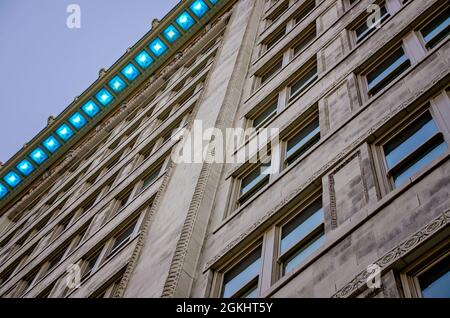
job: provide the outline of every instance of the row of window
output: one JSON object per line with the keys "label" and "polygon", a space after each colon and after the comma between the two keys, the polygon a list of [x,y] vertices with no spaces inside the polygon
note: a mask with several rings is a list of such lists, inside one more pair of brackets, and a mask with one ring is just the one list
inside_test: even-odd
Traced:
{"label": "row of window", "polygon": [[[289,47],[287,54],[290,55],[286,58],[284,53],[280,57],[272,59],[270,62],[255,73],[255,78],[254,89],[257,89],[266,83],[286,65],[305,49],[317,37],[316,23],[314,22],[303,31]],[[397,73],[402,71],[410,66],[410,62],[406,56],[403,49],[399,49],[386,59],[385,65],[381,65],[367,74],[368,91],[371,96],[379,92],[387,81]],[[441,41],[448,36],[450,29],[450,8],[445,5],[441,12],[437,12],[431,21],[419,26],[418,33],[424,44],[428,49],[432,49]],[[375,21],[371,20],[370,13],[365,12],[347,27],[348,30],[355,40],[355,45],[359,44],[384,23],[391,15],[385,0],[378,3],[381,11],[379,19]],[[304,80],[295,81],[289,85],[291,98],[295,97],[301,91],[302,85],[308,84],[308,80],[313,81],[317,74],[311,66],[310,74],[306,74]],[[270,41],[276,43],[285,35],[285,31]],[[305,16],[311,12],[304,9],[299,12],[304,12]]]}
{"label": "row of window", "polygon": [[[402,128],[400,133],[394,133],[375,143],[375,153],[380,159],[379,169],[388,181],[387,192],[404,184],[414,175],[446,152],[448,148],[448,142],[444,134],[445,127],[440,123],[444,122],[436,105],[432,103],[427,109],[419,114],[407,125]],[[308,150],[320,141],[320,127],[317,106],[314,106],[312,111],[305,118],[291,133],[285,134],[286,137],[282,140],[282,168],[286,168],[304,157]],[[235,176],[235,183],[239,189],[236,201],[232,200],[232,207],[237,208],[242,205],[270,183],[271,179],[276,177],[270,171],[279,171],[278,167],[271,167],[271,162],[279,162],[276,157],[271,159],[269,153],[269,158],[255,165],[251,165],[239,175]],[[444,107],[450,107],[450,99],[448,98]]]}
{"label": "row of window", "polygon": [[[92,208],[111,188],[113,183],[109,183],[101,190],[85,201],[86,202],[66,216],[26,252],[24,256],[11,265],[0,276],[0,285],[2,285],[25,265],[27,260],[38,252],[42,251],[50,244],[65,232]],[[165,171],[168,162],[168,158],[157,162],[146,172],[138,183],[134,185],[128,190],[124,191],[115,198],[104,210],[100,211],[93,221],[92,219],[85,223],[82,227],[83,237],[89,227],[91,232],[94,230],[88,225],[96,223],[96,228],[101,227],[117,215],[137,197],[140,193],[144,191],[160,177]],[[8,249],[4,250],[2,254],[2,260],[8,260],[27,243],[33,238],[49,223],[54,219],[49,216],[40,223],[39,229],[33,229],[28,236],[28,239],[18,241]],[[74,244],[74,238],[67,242],[67,247]],[[76,237],[81,235],[77,233]]]}
{"label": "row of window", "polygon": [[[29,221],[37,218],[45,212],[52,203],[58,200],[69,190],[74,186],[76,182],[92,169],[97,169],[99,163],[110,155],[115,149],[127,142],[127,151],[124,152],[123,156],[132,150],[142,137],[137,137],[130,142],[129,137],[139,128],[147,124],[153,113],[156,107],[148,107],[149,102],[144,105],[142,109],[138,109],[129,115],[113,132],[109,134],[105,141],[94,150],[89,153],[88,158],[98,152],[102,154],[90,165],[93,168],[86,167],[81,171],[77,171],[78,167],[84,166],[88,159],[86,159],[78,165],[73,167],[62,177],[57,181],[50,191],[39,197],[46,199],[51,192],[58,191],[58,195],[48,200],[45,206],[37,212],[31,210],[23,213],[12,222],[7,228],[3,229],[3,233],[7,233],[9,229],[20,222],[24,218],[29,217]],[[211,41],[201,50],[200,54],[187,63],[179,72],[185,79],[175,87],[169,97],[173,97],[182,90],[183,86],[192,86],[194,79],[210,64],[215,52],[213,49],[217,48],[217,44],[220,40],[222,35],[219,35],[219,37]],[[196,87],[180,95],[175,101],[170,103],[174,105],[166,112],[167,116],[165,119],[158,117],[159,124],[155,126],[161,125],[169,116],[173,114],[189,100],[201,88],[201,84]],[[61,184],[68,179],[66,178],[76,176],[74,179],[61,190]],[[141,112],[145,112],[144,116],[130,126],[129,125]],[[111,145],[100,151],[110,140],[115,140]],[[32,208],[40,203],[38,198],[34,203],[30,205]],[[160,95],[165,89],[164,86],[156,96]],[[124,136],[117,138],[118,132]],[[5,246],[5,242],[0,243],[1,247]],[[169,82],[175,81],[172,77]],[[174,75],[176,79],[180,75]],[[97,180],[102,176],[99,174]],[[206,60],[202,62],[204,56]]]}
{"label": "row of window", "polygon": [[[267,230],[263,237],[249,250],[230,263],[217,270],[215,288],[212,296],[235,297],[257,297],[261,295],[261,286],[271,286],[275,281],[288,274],[307,260],[316,251],[323,245],[325,240],[324,223],[321,195],[319,191],[287,214],[288,216]],[[448,153],[448,140],[449,136],[444,134],[445,128],[440,124],[446,121],[441,114],[447,111],[437,110],[446,106],[450,111],[450,92],[449,88],[423,107],[419,107],[417,111],[399,125],[394,126],[384,135],[374,142],[375,157],[382,160],[378,166],[382,171],[391,189],[401,187],[412,177],[427,168],[430,164]],[[449,291],[445,284],[448,284],[450,278],[448,257],[429,271],[418,276],[417,280],[422,288],[420,294],[424,297],[439,297],[444,295],[449,296]],[[262,165],[252,170],[237,181],[240,189],[238,201],[242,201],[242,197],[247,194],[246,200],[270,182],[265,173],[267,166]],[[263,267],[262,255],[273,255],[272,259],[263,260],[265,264],[271,264],[269,269]]]}
{"label": "row of window", "polygon": [[[411,66],[411,62],[402,45],[397,45],[392,49],[382,58],[373,63],[360,74],[361,79],[369,96],[375,96],[407,69]],[[433,47],[448,36],[450,19],[450,9],[448,5],[444,11],[440,13],[424,26],[420,29],[420,33],[428,42],[433,44]],[[301,69],[299,74],[287,87],[289,101],[294,99],[303,92],[316,81],[318,77],[317,70],[317,62],[313,60],[304,65]],[[258,129],[261,128],[277,115],[280,101],[277,95],[270,102],[266,103],[262,106],[257,106],[258,111],[251,111],[247,117],[248,126]],[[261,75],[260,79],[266,81],[272,77],[275,72],[275,69],[269,69],[268,72]],[[312,32],[313,38],[306,36],[305,41],[309,42],[316,36]],[[276,69],[279,70],[281,63],[275,63]],[[310,30],[305,33],[309,34]]]}
{"label": "row of window", "polygon": [[[97,173],[91,176],[81,187],[82,191],[74,194],[70,197],[66,198],[63,202],[58,205],[57,210],[53,213],[55,217],[63,210],[71,205],[74,201],[99,180],[103,178],[107,173],[117,165],[119,161],[124,160],[136,145],[140,139],[136,138],[124,144],[124,148],[120,152],[109,159],[104,165],[104,169],[99,169],[100,162],[112,153],[116,149],[123,139],[128,139],[129,135],[126,132],[124,137],[118,140],[108,147],[100,157],[93,161],[91,165],[92,169],[98,169]],[[29,211],[16,220],[11,224],[9,228],[3,230],[6,234],[10,228],[21,221],[26,215],[29,219],[2,240],[1,244],[2,248],[6,246],[10,240],[19,235],[24,228],[30,229],[30,225],[50,208],[54,202],[58,201],[70,190],[74,188],[75,184],[81,180],[89,171],[89,166],[86,166],[78,175],[74,172],[70,172],[72,175],[75,174],[74,178],[61,189],[38,210],[40,211]],[[156,142],[150,143],[138,156],[143,156],[144,160],[154,153],[163,145],[169,141],[170,137],[185,125],[189,118],[192,106],[188,112],[183,115],[181,119],[177,119],[172,125],[157,138]],[[155,122],[155,130],[168,120],[169,116],[176,116],[177,111],[184,105],[179,103],[168,109],[166,117],[162,118],[161,116],[157,117],[157,122]],[[183,99],[185,104],[193,95],[193,93],[189,92]],[[122,175],[118,175],[115,180],[119,181]],[[49,196],[44,194],[44,199]],[[109,188],[116,182],[114,180],[113,183]],[[92,202],[85,204],[94,204]]]}
{"label": "row of window", "polygon": [[[80,269],[81,280],[80,284],[82,284],[104,264],[115,255],[139,234],[140,224],[142,223],[143,213],[139,213],[114,230],[110,236],[100,248],[90,253],[83,257],[76,263]],[[40,281],[45,277],[63,260],[69,255],[87,239],[87,234],[88,226],[84,226],[73,238],[63,245],[46,261],[33,270],[27,275],[5,295],[12,297],[21,297],[32,289]],[[54,296],[61,297],[65,296],[72,290],[68,287],[62,289],[54,291],[61,294]],[[51,290],[45,289],[44,292],[45,295],[38,295],[41,298],[50,296],[53,288],[58,285],[53,282]],[[62,279],[64,283],[64,276]]]}
{"label": "row of window", "polygon": [[[166,160],[160,161],[153,166],[144,176],[138,186],[141,190],[136,190],[136,187],[117,198],[113,202],[109,207],[109,214],[110,218],[124,208],[132,198],[148,187],[163,173],[168,162],[166,157]],[[75,223],[78,219],[96,203],[107,194],[113,186],[122,176],[116,173],[109,181],[107,185],[100,190],[94,197],[83,203],[81,208],[77,209],[42,240],[49,241],[48,237],[56,238],[70,226]],[[138,159],[134,161],[134,167],[138,167],[140,163],[144,161],[154,153],[185,125],[190,116],[190,110],[181,117],[182,118],[177,120],[157,138],[155,142],[151,142],[143,151],[138,154]],[[32,238],[65,209],[69,200],[72,202],[75,200],[72,196],[61,203],[57,210],[53,211],[52,215],[45,218],[35,227],[24,235],[26,239],[20,240],[8,249],[3,250],[1,259],[5,260],[20,250],[22,246]],[[3,241],[3,247],[12,239],[17,236],[24,227],[42,215],[52,204],[63,196],[65,192],[72,188],[80,178],[74,178],[70,183],[66,185],[58,195],[46,203],[41,210],[40,214],[35,213],[25,222]],[[121,153],[110,160],[104,169],[99,171],[91,177],[83,187],[86,190],[106,174],[125,156],[130,152],[138,140],[135,138]],[[160,126],[167,121],[193,96],[196,90],[191,90],[181,96],[179,101],[172,107],[157,117],[158,125]],[[41,244],[41,242],[33,246],[18,262],[11,270],[5,270],[0,279],[0,285],[2,285],[19,270],[22,268],[29,256],[33,254],[37,246]],[[129,134],[125,133],[123,138],[119,139],[105,150],[107,150],[99,158],[103,158],[111,153],[121,144],[121,140],[127,139],[134,129],[131,129]],[[31,279],[27,278],[22,281],[28,282],[26,290],[29,290],[33,286],[32,281],[36,281],[37,276],[43,277],[37,274]],[[195,69],[196,76],[206,65],[201,64],[200,67]],[[137,115],[133,112],[126,120],[126,122],[131,121],[131,116]],[[98,162],[90,165],[98,169]],[[83,172],[83,175],[89,171],[86,167]],[[108,138],[112,138],[112,133]]]}
{"label": "row of window", "polygon": [[[288,213],[286,217],[267,230],[264,235],[265,239],[258,240],[254,247],[247,251],[231,264],[226,265],[218,271],[218,294],[213,296],[229,297],[252,298],[261,296],[262,280],[268,281],[270,285],[280,278],[290,273],[324,244],[325,236],[324,217],[321,194],[317,192]],[[272,259],[262,259],[264,255],[274,255]],[[264,271],[262,264],[266,264]]]}

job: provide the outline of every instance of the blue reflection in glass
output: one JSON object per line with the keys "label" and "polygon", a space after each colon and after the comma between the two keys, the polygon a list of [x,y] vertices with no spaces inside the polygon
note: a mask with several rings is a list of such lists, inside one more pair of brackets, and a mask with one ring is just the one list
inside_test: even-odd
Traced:
{"label": "blue reflection in glass", "polygon": [[56,131],[56,133],[62,140],[67,141],[73,137],[74,133],[70,127],[66,124],[62,124]]}
{"label": "blue reflection in glass", "polygon": [[118,76],[117,75],[112,79],[110,80],[108,84],[111,89],[115,92],[118,93],[122,91],[127,86],[124,80],[123,80]]}
{"label": "blue reflection in glass", "polygon": [[179,31],[172,25],[170,25],[164,30],[163,34],[166,39],[167,40],[171,43],[175,42],[181,35]]}
{"label": "blue reflection in glass", "polygon": [[138,77],[140,73],[139,70],[132,64],[130,63],[122,69],[121,73],[130,81],[132,81]]}
{"label": "blue reflection in glass", "polygon": [[105,89],[101,89],[96,95],[97,100],[104,106],[106,106],[110,104],[113,100],[114,98],[111,93],[107,90]]}

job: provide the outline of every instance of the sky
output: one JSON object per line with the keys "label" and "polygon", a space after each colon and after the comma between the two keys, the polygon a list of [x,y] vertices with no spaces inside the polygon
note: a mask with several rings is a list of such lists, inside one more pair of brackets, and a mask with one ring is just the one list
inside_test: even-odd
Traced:
{"label": "sky", "polygon": [[[6,162],[29,141],[46,126],[48,117],[52,115],[56,117],[79,95],[95,81],[101,68],[107,69],[125,53],[126,49],[134,44],[150,29],[153,18],[162,19],[180,0],[0,0],[0,69],[3,75],[0,79],[0,162]],[[78,5],[81,13],[81,28],[68,28],[67,21],[71,13],[67,13],[67,7],[72,4]]]}

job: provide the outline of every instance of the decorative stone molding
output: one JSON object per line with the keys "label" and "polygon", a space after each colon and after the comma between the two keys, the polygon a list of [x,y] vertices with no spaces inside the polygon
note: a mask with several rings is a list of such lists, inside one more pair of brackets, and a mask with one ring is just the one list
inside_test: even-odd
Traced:
{"label": "decorative stone molding", "polygon": [[[431,237],[450,225],[450,209],[431,222],[419,231],[405,240],[380,258],[380,259],[374,263],[379,266],[382,270],[384,272],[390,268],[395,262],[409,254],[412,251],[416,249]],[[345,286],[336,293],[332,298],[346,298],[354,296],[358,292],[367,287],[367,278],[374,273],[367,270],[364,270]]]}

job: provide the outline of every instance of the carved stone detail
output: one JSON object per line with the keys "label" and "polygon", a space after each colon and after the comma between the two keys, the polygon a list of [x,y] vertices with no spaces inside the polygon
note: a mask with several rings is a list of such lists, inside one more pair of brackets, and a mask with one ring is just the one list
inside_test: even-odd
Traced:
{"label": "carved stone detail", "polygon": [[[442,230],[450,224],[450,210],[448,210],[431,222],[419,231],[405,240],[397,246],[395,247],[383,256],[378,261],[374,262],[384,271],[388,270],[396,261],[404,257],[412,251],[416,249],[430,237]],[[367,279],[372,273],[364,270],[345,286],[336,293],[332,298],[343,298],[352,297],[355,293],[364,289],[367,285]]]}

